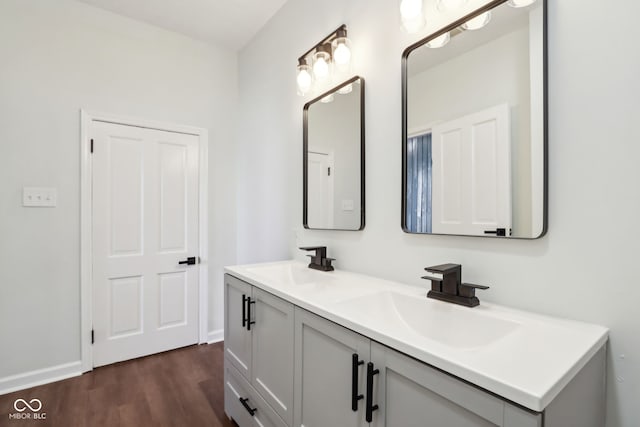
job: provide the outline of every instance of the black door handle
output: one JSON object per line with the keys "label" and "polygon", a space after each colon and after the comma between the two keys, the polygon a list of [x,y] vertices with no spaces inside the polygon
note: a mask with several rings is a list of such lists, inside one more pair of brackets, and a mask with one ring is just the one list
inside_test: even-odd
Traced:
{"label": "black door handle", "polygon": [[240,398],[239,400],[244,407],[249,413],[252,417],[254,416],[256,411],[257,411],[257,408],[251,408],[249,404],[247,403],[249,399],[247,398]]}
{"label": "black door handle", "polygon": [[177,264],[186,265],[194,265],[198,262],[197,261],[196,257],[189,257],[185,260],[177,262],[179,263]]}
{"label": "black door handle", "polygon": [[359,381],[358,378],[359,366],[364,364],[364,360],[359,360],[359,357],[357,353],[352,354],[352,398],[351,402],[353,411],[357,413],[358,407],[358,401],[364,398],[364,395],[358,393],[358,385]]}
{"label": "black door handle", "polygon": [[255,300],[253,302],[251,297],[247,297],[246,302],[247,300],[247,313],[246,326],[248,331],[252,330],[251,329],[251,325],[256,323],[255,321],[251,321],[251,304],[255,304]]}
{"label": "black door handle", "polygon": [[494,234],[497,236],[506,237],[507,233],[505,228],[498,228],[494,230],[486,230],[485,229],[484,234],[491,235],[489,234]]}
{"label": "black door handle", "polygon": [[379,405],[373,405],[373,376],[378,374],[380,370],[376,369],[374,371],[374,365],[371,361],[367,365],[367,386],[366,409],[365,420],[370,423],[372,422],[373,411],[379,409]]}

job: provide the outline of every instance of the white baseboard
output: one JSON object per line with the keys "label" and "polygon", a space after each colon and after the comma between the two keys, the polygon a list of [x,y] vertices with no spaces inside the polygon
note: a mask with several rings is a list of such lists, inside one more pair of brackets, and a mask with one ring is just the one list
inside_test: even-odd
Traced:
{"label": "white baseboard", "polygon": [[216,343],[224,340],[224,329],[219,329],[221,330],[211,331],[208,334],[208,344]]}
{"label": "white baseboard", "polygon": [[81,375],[82,371],[81,361],[76,361],[51,367],[6,377],[0,379],[0,395],[33,387]]}

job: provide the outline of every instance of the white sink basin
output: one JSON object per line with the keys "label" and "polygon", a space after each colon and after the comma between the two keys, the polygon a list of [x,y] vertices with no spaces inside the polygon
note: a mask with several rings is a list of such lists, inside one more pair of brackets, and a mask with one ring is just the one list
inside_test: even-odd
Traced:
{"label": "white sink basin", "polygon": [[331,282],[333,279],[330,272],[323,272],[314,270],[299,264],[276,264],[272,265],[259,266],[247,268],[247,271],[263,278],[286,286],[293,287],[318,283],[322,283]]}
{"label": "white sink basin", "polygon": [[392,324],[402,329],[409,329],[421,337],[452,347],[463,349],[477,348],[489,345],[517,330],[520,325],[516,322],[489,315],[479,309],[473,309],[435,301],[427,299],[426,295],[422,297],[411,296],[389,291],[385,291],[339,303],[355,318],[369,322],[383,322],[388,327]]}

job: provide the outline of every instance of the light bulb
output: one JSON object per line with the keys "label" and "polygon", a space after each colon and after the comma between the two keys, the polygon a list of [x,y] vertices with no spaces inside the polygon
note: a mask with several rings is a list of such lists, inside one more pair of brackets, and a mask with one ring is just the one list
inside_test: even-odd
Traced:
{"label": "light bulb", "polygon": [[298,94],[302,96],[306,94],[311,88],[312,84],[312,78],[309,65],[307,63],[306,59],[301,59],[297,68],[297,74],[296,79],[298,90]]}
{"label": "light bulb", "polygon": [[508,5],[515,8],[519,8],[528,6],[534,3],[535,3],[536,0],[508,0]]}
{"label": "light bulb", "polygon": [[298,73],[297,80],[298,87],[301,93],[306,93],[311,88],[311,84],[312,80],[310,73],[306,70],[303,70]]}
{"label": "light bulb", "polygon": [[401,0],[400,7],[401,18],[404,20],[412,20],[416,18],[422,14],[422,0]]}
{"label": "light bulb", "polygon": [[313,69],[314,75],[317,79],[321,80],[327,77],[329,73],[329,66],[325,59],[323,58],[319,58],[314,62]]}
{"label": "light bulb", "polygon": [[334,95],[332,94],[330,94],[324,97],[319,101],[322,103],[329,103],[333,101],[334,99]]}
{"label": "light bulb", "polygon": [[423,12],[423,0],[401,0],[400,7],[401,22],[404,30],[408,33],[414,33],[421,29],[425,24]]}
{"label": "light bulb", "polygon": [[329,62],[331,59],[330,53],[331,51],[331,45],[327,43],[317,47],[317,49],[313,56],[314,63],[313,64],[313,71],[315,79],[321,81],[327,78],[330,72],[329,66]]}
{"label": "light bulb", "polygon": [[481,14],[469,20],[462,25],[463,28],[467,30],[477,30],[482,28],[488,24],[491,19],[491,11],[486,12]]}
{"label": "light bulb", "polygon": [[353,85],[351,83],[349,84],[344,86],[338,90],[338,93],[343,95],[346,94],[351,93],[353,89]]}
{"label": "light bulb", "polygon": [[347,45],[343,40],[342,42],[338,42],[336,47],[334,51],[334,60],[337,65],[346,65],[350,62],[351,56],[351,51]]}
{"label": "light bulb", "polygon": [[467,0],[438,0],[437,8],[442,11],[447,11],[459,9],[467,3]]}
{"label": "light bulb", "polygon": [[440,36],[439,36],[432,40],[427,43],[426,46],[430,48],[440,48],[446,45],[450,40],[450,34],[451,33],[447,32]]}

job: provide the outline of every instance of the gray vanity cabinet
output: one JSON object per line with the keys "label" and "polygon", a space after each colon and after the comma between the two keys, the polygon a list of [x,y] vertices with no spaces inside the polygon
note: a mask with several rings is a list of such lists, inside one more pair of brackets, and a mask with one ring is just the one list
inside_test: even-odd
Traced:
{"label": "gray vanity cabinet", "polygon": [[[365,380],[366,364],[369,360],[370,348],[369,339],[365,337],[302,309],[295,307],[295,378],[294,427],[317,427],[357,427],[366,426],[364,414],[365,398],[356,399],[356,411],[352,410],[353,395],[365,395]],[[363,364],[355,364],[355,370],[357,375],[356,388],[352,384],[354,370],[354,353]]]}
{"label": "gray vanity cabinet", "polygon": [[[291,426],[293,421],[293,371],[294,305],[229,275],[225,275],[225,365],[229,365],[236,370],[225,370],[225,377],[233,378],[236,371],[250,384],[250,394],[259,396],[287,425]],[[242,427],[243,424],[236,420]]]}
{"label": "gray vanity cabinet", "polygon": [[527,412],[504,401],[396,351],[373,341],[371,347],[371,360],[378,373],[374,377],[374,388],[373,403],[378,405],[378,409],[373,413],[372,427],[442,427],[446,426],[467,427],[542,427],[541,415]]}

